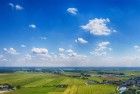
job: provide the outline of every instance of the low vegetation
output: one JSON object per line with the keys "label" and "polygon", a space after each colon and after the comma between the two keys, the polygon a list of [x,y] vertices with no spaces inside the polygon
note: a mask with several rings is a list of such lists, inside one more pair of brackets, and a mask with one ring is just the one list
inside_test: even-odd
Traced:
{"label": "low vegetation", "polygon": [[[59,71],[43,70],[43,72],[41,71],[33,71],[31,70],[30,72],[23,70],[25,71],[17,71],[10,73],[0,73],[0,84],[1,92],[7,94],[140,94],[140,87],[139,89],[140,83],[140,76],[138,71],[123,71],[119,72],[100,70],[101,71],[95,70],[90,70],[82,71],[84,70],[78,71],[80,70],[64,71],[63,72]],[[120,88],[125,86],[126,90],[121,93],[120,92]],[[7,92],[2,92],[4,91],[9,91]]]}
{"label": "low vegetation", "polygon": [[0,82],[1,84],[6,83],[8,83],[14,86],[15,87],[20,87],[15,90],[5,93],[7,94],[117,94],[117,87],[112,85],[90,85],[86,84],[87,80],[86,78],[86,80],[78,78],[68,77],[60,75],[57,75],[45,73],[8,73],[10,74],[6,74],[0,75]]}

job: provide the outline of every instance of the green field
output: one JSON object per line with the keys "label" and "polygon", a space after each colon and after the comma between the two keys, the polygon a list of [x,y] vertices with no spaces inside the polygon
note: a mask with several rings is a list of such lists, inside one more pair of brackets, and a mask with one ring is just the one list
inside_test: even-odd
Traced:
{"label": "green field", "polygon": [[[12,74],[8,73],[10,74],[0,74],[0,82],[1,84],[6,83],[10,84],[16,87],[17,86],[19,85],[22,88],[6,93],[7,94],[118,94],[117,91],[117,87],[112,85],[103,85],[99,84],[87,85],[85,80],[79,78],[75,78],[67,77],[59,75],[55,75],[46,73],[10,73]],[[56,86],[60,85],[62,84],[69,85],[66,87],[58,87]],[[90,78],[98,81],[100,81],[102,80],[96,77],[94,78]]]}

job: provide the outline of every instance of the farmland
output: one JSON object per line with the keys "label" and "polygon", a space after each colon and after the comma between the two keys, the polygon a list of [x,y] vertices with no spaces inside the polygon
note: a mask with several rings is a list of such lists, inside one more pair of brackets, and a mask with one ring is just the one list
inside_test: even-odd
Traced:
{"label": "farmland", "polygon": [[[134,82],[135,80],[139,81],[139,78],[135,78],[135,77],[139,77],[139,71],[124,71],[122,70],[118,72],[119,71],[107,70],[86,70],[82,69],[78,70],[76,69],[60,71],[60,69],[56,70],[57,69],[51,70],[53,69],[48,69],[36,70],[31,68],[31,69],[24,70],[18,69],[15,71],[9,72],[1,71],[0,76],[0,85],[10,85],[12,88],[12,90],[6,90],[9,92],[4,92],[4,94],[120,94],[118,88],[120,86],[124,83],[127,88],[131,88],[130,86],[128,87],[126,86],[127,84],[129,85],[130,81]],[[133,85],[138,85],[137,90],[139,90],[139,84],[133,83]],[[128,93],[123,93],[126,94],[130,94]],[[133,79],[134,77],[134,81]]]}
{"label": "farmland", "polygon": [[[21,86],[20,89],[14,90],[10,92],[6,93],[7,94],[117,94],[115,86],[107,85],[88,85],[86,84],[86,80],[81,79],[77,78],[66,77],[64,76],[56,75],[45,73],[8,73],[6,74],[1,74],[0,77],[0,82],[1,84],[6,83],[10,84],[14,86],[20,85]],[[56,86],[60,84],[66,84],[69,86],[65,87],[58,87]]]}

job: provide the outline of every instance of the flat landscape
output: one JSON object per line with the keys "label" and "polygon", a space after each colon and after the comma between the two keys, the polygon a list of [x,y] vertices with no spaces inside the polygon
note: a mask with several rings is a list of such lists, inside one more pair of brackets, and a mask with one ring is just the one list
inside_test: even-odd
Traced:
{"label": "flat landscape", "polygon": [[[117,94],[117,87],[112,85],[97,85],[99,84],[92,85],[88,85],[86,84],[86,80],[82,80],[82,79],[66,77],[58,75],[49,74],[43,73],[15,73],[11,74],[1,74],[0,77],[0,83],[6,83],[10,84],[14,86],[20,85],[21,87],[21,88],[14,91],[9,92],[6,94]],[[56,85],[61,85],[63,84],[67,84],[68,86],[67,88],[63,87],[59,87]]]}
{"label": "flat landscape", "polygon": [[[38,70],[40,71],[33,69],[35,70],[29,69],[31,70],[18,70],[10,72],[6,72],[0,73],[0,83],[1,91],[0,93],[9,94],[134,94],[132,93],[120,93],[119,87],[127,87],[127,90],[132,87],[132,85],[136,85],[134,86],[137,87],[137,91],[139,91],[139,84],[135,83],[132,84],[131,82],[128,83],[129,79],[135,78],[140,76],[140,74],[139,70],[135,70],[130,71],[126,70],[117,71],[111,70],[87,70],[83,69],[75,70],[76,69],[68,70],[66,69],[62,71],[62,68],[60,72],[60,69],[55,70],[49,69],[44,72],[43,69]],[[133,82],[136,81],[140,81],[140,79],[136,80],[133,80]],[[9,85],[9,87],[6,87],[6,85]],[[130,85],[129,83],[131,83],[131,85]]]}
{"label": "flat landscape", "polygon": [[140,0],[0,0],[0,94],[140,94]]}

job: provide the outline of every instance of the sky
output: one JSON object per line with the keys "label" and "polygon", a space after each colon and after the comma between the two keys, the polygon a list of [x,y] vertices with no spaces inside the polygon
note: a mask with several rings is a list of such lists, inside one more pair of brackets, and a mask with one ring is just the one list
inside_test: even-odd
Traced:
{"label": "sky", "polygon": [[140,4],[140,0],[0,0],[0,67],[11,66],[20,66],[18,67],[27,66],[34,66],[57,67],[119,67],[140,67]]}

